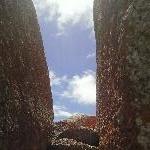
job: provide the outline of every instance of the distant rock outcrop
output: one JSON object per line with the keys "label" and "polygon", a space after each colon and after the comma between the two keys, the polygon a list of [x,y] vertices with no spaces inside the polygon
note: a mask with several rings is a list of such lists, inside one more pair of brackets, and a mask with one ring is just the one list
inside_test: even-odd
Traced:
{"label": "distant rock outcrop", "polygon": [[94,0],[94,19],[97,50],[97,109],[98,125],[100,137],[100,150],[150,150],[150,16],[150,0]]}
{"label": "distant rock outcrop", "polygon": [[35,10],[33,4],[31,0],[1,0],[0,3],[0,150],[45,150],[46,148],[48,137],[46,136],[51,136],[53,116],[52,103],[52,99],[47,65],[45,59],[42,41],[39,26],[37,22],[37,18]]}
{"label": "distant rock outcrop", "polygon": [[96,125],[96,116],[92,116],[82,115],[78,114],[78,115],[73,116],[67,120],[66,120],[68,124],[68,125],[72,126],[70,125],[78,127],[83,127],[87,128],[96,129],[97,128]]}
{"label": "distant rock outcrop", "polygon": [[59,132],[63,132],[61,131],[66,130],[70,128],[78,128],[83,127],[95,130],[97,129],[96,122],[96,116],[79,115],[78,115],[74,115],[76,116],[73,116],[65,120],[59,121],[54,123],[54,131]]}

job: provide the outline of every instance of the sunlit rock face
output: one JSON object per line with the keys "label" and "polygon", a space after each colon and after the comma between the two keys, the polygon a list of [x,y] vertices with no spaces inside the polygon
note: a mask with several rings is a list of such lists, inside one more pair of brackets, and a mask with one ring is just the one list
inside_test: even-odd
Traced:
{"label": "sunlit rock face", "polygon": [[150,149],[150,79],[150,11],[150,1],[148,0],[94,0],[94,19],[97,50],[97,112],[100,141],[100,150],[146,150]]}
{"label": "sunlit rock face", "polygon": [[48,68],[45,59],[41,35],[39,31],[39,27],[37,22],[37,18],[33,4],[31,0],[1,0],[0,3],[0,150],[45,150],[47,145],[48,135],[51,136],[53,115],[52,105],[52,101],[50,85],[49,81]]}

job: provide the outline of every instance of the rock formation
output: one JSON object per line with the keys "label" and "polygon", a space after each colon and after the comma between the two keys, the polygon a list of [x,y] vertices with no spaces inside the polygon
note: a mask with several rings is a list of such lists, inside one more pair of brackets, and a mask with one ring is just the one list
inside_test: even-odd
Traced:
{"label": "rock formation", "polygon": [[67,127],[82,125],[91,128],[95,128],[96,124],[95,120],[87,119],[78,119],[74,122],[62,122],[66,127],[56,130],[60,132],[61,129],[68,128],[66,131],[62,131],[57,138],[53,139],[51,145],[52,124],[53,118],[52,99],[48,71],[43,48],[42,39],[39,30],[39,26],[37,22],[37,17],[31,0],[1,0],[0,3],[0,150],[46,150],[49,141],[49,150],[86,150],[84,149],[94,150],[98,149],[98,143],[92,143],[99,139],[99,150],[150,150],[150,58],[150,0],[94,0],[94,18],[97,54],[97,114],[99,138],[95,132],[88,129],[72,129]]}
{"label": "rock formation", "polygon": [[94,19],[97,50],[97,112],[100,142],[99,150],[146,150],[150,149],[150,79],[150,11],[150,0],[94,0]]}
{"label": "rock formation", "polygon": [[85,144],[81,142],[78,142],[72,139],[67,139],[63,138],[65,139],[56,140],[53,144],[48,150],[98,150],[98,147],[87,145],[89,144]]}
{"label": "rock formation", "polygon": [[54,133],[52,141],[52,143],[49,147],[49,150],[86,150],[98,150],[99,138],[97,130],[96,132],[95,118],[97,117],[93,116],[80,115],[76,115],[69,118],[69,119],[57,122],[54,123]]}
{"label": "rock formation", "polygon": [[81,142],[92,146],[98,146],[99,144],[99,138],[97,132],[94,132],[93,130],[86,128],[72,128],[67,130],[66,130],[59,134],[57,138],[58,139],[66,138],[69,139],[73,139],[77,141],[77,142]]}
{"label": "rock formation", "polygon": [[42,41],[41,36],[39,30],[39,26],[37,22],[37,18],[33,4],[31,0],[1,0],[0,3],[0,150],[45,150],[47,145],[48,135],[51,136],[53,115],[52,105],[52,101],[50,85],[49,81],[48,68],[45,59]]}

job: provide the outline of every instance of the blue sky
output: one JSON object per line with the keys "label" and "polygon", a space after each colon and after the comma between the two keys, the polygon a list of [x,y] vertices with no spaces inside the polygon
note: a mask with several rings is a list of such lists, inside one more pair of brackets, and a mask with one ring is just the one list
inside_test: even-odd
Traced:
{"label": "blue sky", "polygon": [[53,95],[54,105],[55,121],[65,119],[71,116],[79,113],[91,115],[95,115],[96,92],[95,75],[96,64],[95,61],[95,41],[93,28],[92,9],[93,0],[33,0],[36,8],[41,31],[47,60],[51,82],[52,91]]}

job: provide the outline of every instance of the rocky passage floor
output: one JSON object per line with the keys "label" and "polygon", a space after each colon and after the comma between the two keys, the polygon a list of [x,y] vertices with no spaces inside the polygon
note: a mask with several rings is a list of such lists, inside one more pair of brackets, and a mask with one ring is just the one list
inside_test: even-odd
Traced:
{"label": "rocky passage floor", "polygon": [[[87,117],[84,117],[81,120],[81,118],[76,120],[73,122],[68,121],[58,122],[54,124],[54,136],[52,142],[53,143],[49,146],[48,150],[98,150],[99,142],[99,138],[98,134],[96,130],[96,128],[92,128],[88,126],[87,127],[87,122],[85,125],[85,118],[87,119]],[[84,121],[84,126],[83,124]],[[89,121],[88,122],[89,124]]]}
{"label": "rocky passage floor", "polygon": [[78,141],[71,139],[63,138],[61,139],[55,140],[49,148],[48,150],[98,150],[98,147],[87,145],[89,144],[85,144],[81,142],[76,142]]}
{"label": "rocky passage floor", "polygon": [[99,141],[98,136],[96,132],[91,130],[92,129],[81,128],[79,129],[70,129],[66,130],[59,134],[54,136],[52,142],[53,143],[49,146],[48,150],[98,150],[98,143]]}

